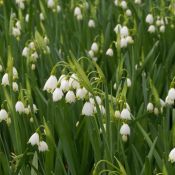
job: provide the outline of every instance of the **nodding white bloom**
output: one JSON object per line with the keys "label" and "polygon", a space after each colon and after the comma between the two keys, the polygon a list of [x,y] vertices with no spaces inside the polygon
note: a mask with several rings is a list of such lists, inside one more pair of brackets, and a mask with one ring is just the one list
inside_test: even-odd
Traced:
{"label": "nodding white bloom", "polygon": [[126,15],[130,17],[131,15],[132,17],[132,13],[130,9],[127,9],[126,11]]}
{"label": "nodding white bloom", "polygon": [[18,77],[18,73],[16,68],[14,66],[13,69],[13,79],[17,79]]}
{"label": "nodding white bloom", "polygon": [[30,115],[29,114],[31,111],[30,106],[29,106],[25,108],[24,112],[26,115]]}
{"label": "nodding white bloom", "polygon": [[48,8],[53,8],[55,5],[54,0],[48,0],[47,4]]}
{"label": "nodding white bloom", "polygon": [[122,9],[126,9],[127,8],[127,4],[125,0],[122,0],[120,4],[122,8]]}
{"label": "nodding white bloom", "polygon": [[35,64],[32,64],[31,67],[32,70],[35,70],[36,66]]}
{"label": "nodding white bloom", "polygon": [[35,61],[38,59],[38,53],[36,51],[31,54],[31,59],[32,57],[34,62]]}
{"label": "nodding white bloom", "polygon": [[25,19],[26,22],[29,22],[29,14],[26,14]]}
{"label": "nodding white bloom", "polygon": [[172,164],[173,163],[175,162],[175,148],[174,148],[170,151],[169,156],[169,160]]}
{"label": "nodding white bloom", "polygon": [[161,33],[164,33],[165,31],[165,25],[161,25],[163,26],[159,26],[161,27],[159,28]]}
{"label": "nodding white bloom", "polygon": [[61,12],[61,6],[59,5],[57,5],[57,9],[56,7],[58,13]]}
{"label": "nodding white bloom", "polygon": [[41,21],[44,21],[45,18],[43,13],[39,13],[41,14],[39,16]]}
{"label": "nodding white bloom", "polygon": [[66,94],[65,99],[67,103],[73,103],[77,100],[76,99],[75,95],[73,91],[68,91]]}
{"label": "nodding white bloom", "polygon": [[165,100],[165,103],[168,105],[173,105],[174,103],[174,99],[173,99],[169,96],[167,96]]}
{"label": "nodding white bloom", "polygon": [[154,109],[154,114],[157,115],[159,114],[159,110],[156,106]]}
{"label": "nodding white bloom", "polygon": [[93,58],[94,57],[94,53],[91,49],[88,53],[91,58]]}
{"label": "nodding white bloom", "polygon": [[122,139],[123,141],[127,141],[127,138],[130,134],[130,129],[129,125],[124,123],[121,127],[120,130],[120,134],[122,135]]}
{"label": "nodding white bloom", "polygon": [[43,90],[49,92],[53,92],[54,90],[55,88],[56,90],[57,84],[57,80],[56,76],[53,75],[52,74],[46,82],[44,86]]}
{"label": "nodding white bloom", "polygon": [[165,107],[165,102],[161,99],[160,98],[160,103],[161,107]]}
{"label": "nodding white bloom", "polygon": [[0,121],[5,120],[8,118],[8,114],[5,109],[1,109],[0,112]]}
{"label": "nodding white bloom", "polygon": [[115,82],[113,86],[113,87],[115,91],[117,87],[115,86],[117,86]]}
{"label": "nodding white bloom", "polygon": [[9,78],[7,73],[5,73],[2,78],[2,85],[6,86],[9,85]]}
{"label": "nodding white bloom", "polygon": [[161,25],[161,20],[159,19],[156,20],[156,25],[159,26]]}
{"label": "nodding white bloom", "polygon": [[172,89],[169,89],[168,93],[168,97],[174,100],[175,100],[175,89],[174,88],[170,88]]}
{"label": "nodding white bloom", "polygon": [[113,52],[112,48],[110,48],[106,51],[106,55],[110,56],[111,58],[113,56]]}
{"label": "nodding white bloom", "polygon": [[146,17],[146,23],[151,24],[153,24],[154,20],[153,15],[152,14],[148,14]]}
{"label": "nodding white bloom", "polygon": [[121,116],[120,111],[118,110],[116,110],[114,115],[115,115],[116,118],[120,118]]}
{"label": "nodding white bloom", "polygon": [[147,111],[149,112],[153,112],[154,108],[154,106],[150,101],[147,106]]}
{"label": "nodding white bloom", "polygon": [[76,91],[76,95],[77,99],[81,99],[82,101],[86,96],[87,94],[87,90],[84,88],[78,88]]}
{"label": "nodding white bloom", "polygon": [[130,111],[126,108],[122,110],[121,114],[121,118],[125,120],[131,120],[131,116]]}
{"label": "nodding white bloom", "polygon": [[29,56],[29,48],[28,47],[24,47],[23,51],[22,52],[22,56],[27,57]]}
{"label": "nodding white bloom", "polygon": [[64,78],[61,82],[60,89],[63,89],[61,90],[65,92],[69,90],[69,81],[65,79]]}
{"label": "nodding white bloom", "polygon": [[114,0],[114,5],[116,6],[120,5],[119,4],[118,0]]}
{"label": "nodding white bloom", "polygon": [[106,113],[106,111],[103,105],[99,105],[99,108],[102,115],[105,115]]}
{"label": "nodding white bloom", "polygon": [[156,29],[154,25],[150,25],[148,29],[148,32],[152,33],[156,33],[155,32]]}
{"label": "nodding white bloom", "polygon": [[120,31],[121,37],[125,37],[129,35],[129,32],[127,26],[123,26]]}
{"label": "nodding white bloom", "polygon": [[86,102],[83,107],[82,110],[82,115],[89,116],[93,116],[94,110],[94,105],[92,103],[88,102]]}
{"label": "nodding white bloom", "polygon": [[16,2],[18,6],[20,9],[24,9],[25,7],[23,0],[16,0]]}
{"label": "nodding white bloom", "polygon": [[135,0],[135,4],[141,4],[141,0]]}
{"label": "nodding white bloom", "polygon": [[99,50],[98,45],[95,41],[91,46],[91,50],[95,53],[98,52],[98,48]]}
{"label": "nodding white bloom", "polygon": [[29,139],[28,143],[32,145],[32,146],[40,144],[39,143],[39,134],[35,132]]}
{"label": "nodding white bloom", "polygon": [[98,96],[95,97],[95,98],[98,104],[101,105],[102,101],[100,97]]}
{"label": "nodding white bloom", "polygon": [[92,60],[96,62],[97,62],[98,58],[97,57],[93,57]]}
{"label": "nodding white bloom", "polygon": [[120,47],[123,48],[127,47],[128,43],[126,39],[127,38],[121,38],[120,43]]}
{"label": "nodding white bloom", "polygon": [[61,89],[60,88],[56,88],[53,93],[52,96],[53,101],[56,102],[62,99],[63,95],[64,95]]}
{"label": "nodding white bloom", "polygon": [[18,91],[18,84],[15,82],[13,82],[12,85],[13,91],[16,92]]}
{"label": "nodding white bloom", "polygon": [[131,87],[131,83],[132,84],[130,79],[128,77],[126,81],[127,83],[127,87]]}
{"label": "nodding white bloom", "polygon": [[17,113],[22,114],[24,111],[25,113],[25,108],[23,103],[21,101],[17,101],[17,102],[15,106],[16,112],[19,112]]}
{"label": "nodding white bloom", "polygon": [[43,152],[48,151],[48,146],[46,142],[44,141],[40,141],[38,145],[38,148],[39,152]]}
{"label": "nodding white bloom", "polygon": [[117,24],[114,29],[114,30],[116,33],[116,34],[120,33],[122,27],[121,24]]}
{"label": "nodding white bloom", "polygon": [[131,44],[135,43],[134,42],[131,36],[128,36],[126,37],[127,43]]}
{"label": "nodding white bloom", "polygon": [[91,28],[95,28],[95,21],[92,19],[91,18],[88,22],[88,27]]}
{"label": "nodding white bloom", "polygon": [[33,112],[36,113],[37,113],[38,109],[36,105],[34,103],[33,106]]}
{"label": "nodding white bloom", "polygon": [[75,7],[74,12],[74,16],[80,16],[81,14],[81,9],[79,7]]}
{"label": "nodding white bloom", "polygon": [[28,46],[29,46],[30,49],[33,50],[35,49],[35,43],[32,41],[31,41]]}
{"label": "nodding white bloom", "polygon": [[72,74],[69,80],[69,88],[77,89],[81,87],[80,86],[78,78],[76,74]]}
{"label": "nodding white bloom", "polygon": [[58,83],[61,83],[61,81],[66,80],[66,75],[64,74],[62,74],[58,80]]}
{"label": "nodding white bloom", "polygon": [[15,37],[19,37],[21,34],[21,32],[19,28],[15,27],[13,27],[12,30],[12,35]]}
{"label": "nodding white bloom", "polygon": [[82,14],[78,15],[77,16],[77,20],[79,21],[83,19],[83,18]]}

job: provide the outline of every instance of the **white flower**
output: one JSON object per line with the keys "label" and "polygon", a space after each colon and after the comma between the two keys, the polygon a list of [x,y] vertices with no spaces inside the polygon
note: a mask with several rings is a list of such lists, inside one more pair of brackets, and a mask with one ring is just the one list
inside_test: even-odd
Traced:
{"label": "white flower", "polygon": [[149,112],[153,112],[154,108],[154,106],[150,101],[147,106],[147,111]]}
{"label": "white flower", "polygon": [[5,120],[8,118],[8,114],[5,109],[1,109],[0,112],[0,121]]}
{"label": "white flower", "polygon": [[32,57],[34,62],[35,61],[38,59],[38,53],[36,51],[31,54],[31,59]]}
{"label": "white flower", "polygon": [[83,100],[87,94],[87,90],[84,88],[78,88],[76,91],[76,97],[79,99]]}
{"label": "white flower", "polygon": [[73,91],[68,91],[65,97],[66,102],[69,103],[73,103],[77,100],[76,99],[75,95]]}
{"label": "white flower", "polygon": [[148,14],[146,17],[146,23],[151,24],[153,24],[154,20],[153,15],[152,14]]}
{"label": "white flower", "polygon": [[21,34],[20,29],[16,27],[13,27],[12,30],[12,35],[15,37],[19,37]]}
{"label": "white flower", "polygon": [[99,108],[102,115],[105,115],[106,111],[103,105],[99,105]]}
{"label": "white flower", "polygon": [[65,79],[64,78],[61,82],[60,89],[61,89],[65,92],[69,90],[69,81]]}
{"label": "white flower", "polygon": [[122,110],[121,114],[121,118],[125,120],[131,120],[131,116],[130,111],[126,108]]}
{"label": "white flower", "polygon": [[130,9],[127,9],[126,11],[126,15],[130,17],[131,15],[132,17],[132,13]]}
{"label": "white flower", "polygon": [[113,56],[113,52],[112,48],[110,48],[106,51],[106,55],[110,56],[111,58]]}
{"label": "white flower", "polygon": [[48,146],[46,142],[44,141],[40,141],[38,145],[38,148],[39,152],[43,152],[48,151]]}
{"label": "white flower", "polygon": [[25,112],[25,108],[23,103],[20,101],[18,101],[15,106],[16,112],[19,112],[20,115],[22,113]]}
{"label": "white flower", "polygon": [[127,138],[130,134],[130,128],[128,124],[123,124],[120,129],[120,134],[122,135],[122,139],[125,143],[127,140]]}
{"label": "white flower", "polygon": [[114,29],[114,30],[116,33],[116,34],[120,33],[122,27],[121,24],[117,24]]}
{"label": "white flower", "polygon": [[33,105],[33,112],[36,113],[37,113],[38,109],[34,103]]}
{"label": "white flower", "polygon": [[88,102],[86,102],[83,107],[82,110],[82,115],[89,116],[93,116],[94,109],[94,105],[92,103]]}
{"label": "white flower", "polygon": [[28,47],[24,47],[23,51],[22,52],[22,56],[27,57],[29,56],[29,48]]}
{"label": "white flower", "polygon": [[16,92],[18,91],[18,84],[15,82],[13,82],[12,85],[13,91]]}
{"label": "white flower", "polygon": [[121,38],[120,43],[120,47],[123,48],[127,47],[128,42],[127,42],[126,38]]}
{"label": "white flower", "polygon": [[30,42],[28,46],[29,46],[30,49],[34,50],[35,48],[35,43],[34,42]]}
{"label": "white flower", "polygon": [[115,112],[115,116],[116,118],[120,118],[121,116],[120,111],[116,110]]}
{"label": "white flower", "polygon": [[141,4],[141,0],[135,0],[135,4]]}
{"label": "white flower", "polygon": [[92,19],[90,19],[88,23],[88,27],[91,28],[95,28],[95,21]]}
{"label": "white flower", "polygon": [[167,96],[165,100],[166,104],[171,105],[175,104],[174,103],[174,99],[170,98],[170,96]]}
{"label": "white flower", "polygon": [[135,43],[134,42],[131,36],[128,36],[126,37],[127,43],[131,44]]}
{"label": "white flower", "polygon": [[123,26],[120,31],[121,37],[125,37],[129,35],[129,32],[127,26]]}
{"label": "white flower", "polygon": [[13,79],[17,79],[18,77],[18,73],[16,68],[14,66],[13,69]]}
{"label": "white flower", "polygon": [[66,80],[66,75],[62,74],[58,80],[58,83],[61,83],[61,81]]}
{"label": "white flower", "polygon": [[9,85],[9,80],[8,75],[9,74],[5,73],[2,78],[2,85],[6,86]]}
{"label": "white flower", "polygon": [[78,15],[77,16],[77,20],[79,21],[83,19],[83,18],[82,14]]}
{"label": "white flower", "polygon": [[165,107],[165,102],[161,99],[160,98],[160,103],[161,107]]}
{"label": "white flower", "polygon": [[30,138],[28,142],[29,143],[33,146],[36,145],[40,144],[39,143],[39,137],[38,133],[35,132]]}
{"label": "white flower", "polygon": [[150,25],[148,29],[148,32],[152,33],[156,33],[155,32],[156,29],[154,25]]}
{"label": "white flower", "polygon": [[26,22],[29,22],[29,14],[26,14],[25,19]]}
{"label": "white flower", "polygon": [[24,113],[27,115],[29,115],[29,114],[31,111],[30,107],[28,107],[24,109]]}
{"label": "white flower", "polygon": [[61,12],[61,6],[59,5],[57,5],[57,11],[58,13]]}
{"label": "white flower", "polygon": [[126,83],[127,81],[127,87],[131,87],[131,83],[132,84],[130,79],[128,77]]}
{"label": "white flower", "polygon": [[173,163],[175,162],[175,148],[174,148],[170,151],[169,156],[169,160],[172,164]]}
{"label": "white flower", "polygon": [[126,9],[127,8],[127,4],[126,1],[122,0],[120,6],[121,4],[122,9]]}
{"label": "white flower", "polygon": [[48,0],[47,4],[48,8],[53,8],[55,4],[54,1],[55,0]]}
{"label": "white flower", "polygon": [[94,53],[91,49],[88,53],[91,58],[94,57]]}
{"label": "white flower", "polygon": [[72,74],[69,80],[69,88],[77,89],[80,88],[80,84],[79,84],[77,75],[76,74]]}
{"label": "white flower", "polygon": [[50,92],[54,91],[54,90],[57,86],[57,80],[56,76],[53,75],[52,74],[46,82],[43,89],[45,91]]}
{"label": "white flower", "polygon": [[62,99],[63,95],[64,95],[61,89],[60,88],[56,88],[53,93],[52,96],[53,101],[56,102]]}
{"label": "white flower", "polygon": [[163,26],[160,26],[160,32],[163,33],[165,32],[165,25],[161,25]]}
{"label": "white flower", "polygon": [[75,7],[74,12],[74,16],[80,16],[81,14],[81,9],[79,7]]}
{"label": "white flower", "polygon": [[120,134],[123,135],[130,135],[130,129],[129,125],[124,123],[121,127],[120,130]]}
{"label": "white flower", "polygon": [[118,0],[114,0],[114,5],[116,6],[120,5],[119,4]]}
{"label": "white flower", "polygon": [[40,15],[40,19],[42,22],[45,18],[43,14],[44,13],[40,13],[39,17]]}
{"label": "white flower", "polygon": [[154,109],[154,114],[157,115],[159,114],[159,110],[156,106]]}
{"label": "white flower", "polygon": [[98,45],[95,41],[91,46],[91,50],[96,53],[97,51],[98,53],[98,48],[99,50]]}
{"label": "white flower", "polygon": [[174,88],[170,88],[172,89],[169,89],[168,93],[168,97],[174,100],[175,100],[175,89]]}

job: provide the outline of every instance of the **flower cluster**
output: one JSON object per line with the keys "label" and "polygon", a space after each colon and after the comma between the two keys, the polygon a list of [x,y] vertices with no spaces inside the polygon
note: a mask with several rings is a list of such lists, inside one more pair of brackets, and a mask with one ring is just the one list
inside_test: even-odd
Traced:
{"label": "flower cluster", "polygon": [[95,42],[93,42],[91,46],[91,48],[88,53],[90,57],[91,57],[93,61],[97,61],[98,60],[97,56],[99,49],[99,47],[97,43]]}
{"label": "flower cluster", "polygon": [[82,13],[80,7],[75,7],[74,11],[74,15],[77,19],[78,21],[83,19]]}
{"label": "flower cluster", "polygon": [[28,143],[32,145],[33,146],[37,145],[38,147],[39,152],[43,152],[48,151],[48,146],[46,142],[42,140],[41,141],[39,135],[36,131],[29,139]]}
{"label": "flower cluster", "polygon": [[21,34],[21,24],[19,20],[18,19],[15,23],[15,24],[12,28],[12,34],[15,38],[19,39],[19,38]]}
{"label": "flower cluster", "polygon": [[115,28],[114,29],[114,30],[117,35],[119,39],[119,42],[115,44],[121,48],[125,48],[129,45],[127,44],[133,44],[134,40],[133,42],[132,36],[129,35],[129,31],[127,26],[122,26],[119,24],[117,24]]}
{"label": "flower cluster", "polygon": [[[53,12],[58,12],[58,14],[61,10],[60,4],[59,6],[55,0],[48,0],[47,3],[48,8],[52,9]],[[40,15],[40,20],[41,18],[41,13]]]}
{"label": "flower cluster", "polygon": [[82,100],[85,101],[85,102],[82,109],[82,115],[88,116],[92,116],[97,112],[96,101],[99,109],[104,116],[105,112],[105,109],[103,105],[102,104],[102,100],[99,96],[95,96],[95,98],[88,92],[86,88],[82,86],[79,79],[76,74],[72,74],[71,76],[61,75],[59,79],[57,80],[56,76],[52,75],[49,78],[46,82],[44,86],[43,90],[47,91],[48,93],[52,93],[52,98],[54,102],[60,101],[64,96],[66,103],[75,103],[77,99],[78,100]]}
{"label": "flower cluster", "polygon": [[25,7],[25,0],[16,0],[16,3],[20,9],[24,9]]}

